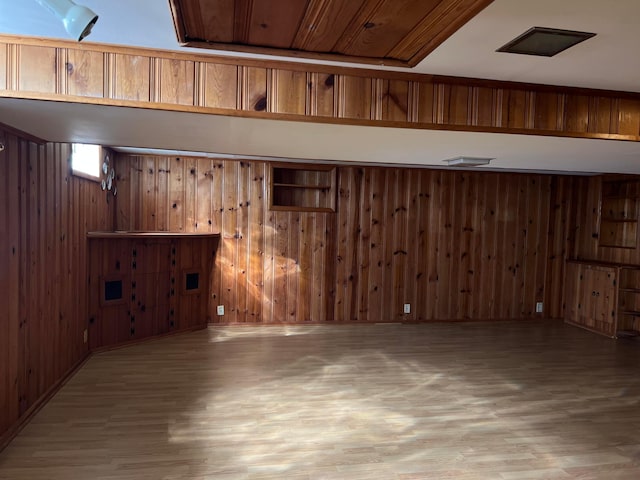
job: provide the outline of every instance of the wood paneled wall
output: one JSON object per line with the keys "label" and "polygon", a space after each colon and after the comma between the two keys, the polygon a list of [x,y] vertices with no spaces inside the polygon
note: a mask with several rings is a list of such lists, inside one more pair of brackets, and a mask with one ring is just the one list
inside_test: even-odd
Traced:
{"label": "wood paneled wall", "polygon": [[70,175],[68,166],[69,146],[58,144],[40,145],[0,128],[0,141],[7,147],[0,154],[0,287],[4,304],[0,311],[0,446],[13,428],[72,368],[86,357],[88,349],[83,340],[83,332],[87,326],[85,289],[86,285],[86,231],[113,228],[113,204],[109,205],[97,183]]}
{"label": "wood paneled wall", "polygon": [[[214,321],[240,323],[363,321],[372,322],[453,319],[535,318],[535,302],[545,301],[545,316],[561,317],[564,261],[571,244],[574,177],[558,177],[547,175],[484,173],[372,167],[338,167],[337,213],[269,211],[265,200],[270,165],[265,162],[118,155],[117,229],[204,231],[222,230],[213,287],[214,304],[226,305],[226,316],[220,318],[212,311]],[[412,304],[412,314],[402,315],[402,303]]]}
{"label": "wood paneled wall", "polygon": [[601,138],[640,141],[640,94],[447,77],[302,64],[176,53],[82,43],[0,36],[0,96],[53,100],[253,117],[347,124],[566,136],[584,138]]}

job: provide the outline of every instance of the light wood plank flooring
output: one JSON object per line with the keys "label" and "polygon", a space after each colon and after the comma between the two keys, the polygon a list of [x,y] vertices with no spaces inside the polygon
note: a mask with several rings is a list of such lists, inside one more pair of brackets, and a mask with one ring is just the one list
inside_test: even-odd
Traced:
{"label": "light wood plank flooring", "polygon": [[640,342],[609,340],[557,322],[488,322],[443,324],[270,327],[211,327],[205,330],[93,356],[0,456],[0,479],[22,480],[269,479],[385,479],[640,479]]}

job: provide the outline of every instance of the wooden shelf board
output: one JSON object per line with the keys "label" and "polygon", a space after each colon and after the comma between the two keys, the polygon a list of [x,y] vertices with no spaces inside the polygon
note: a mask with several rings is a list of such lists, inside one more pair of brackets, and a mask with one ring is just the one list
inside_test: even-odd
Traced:
{"label": "wooden shelf board", "polygon": [[614,223],[638,223],[638,219],[619,219],[608,217],[603,217],[601,222]]}
{"label": "wooden shelf board", "polygon": [[307,189],[327,189],[327,190],[331,189],[331,185],[312,185],[300,184],[278,183],[273,183],[274,188],[275,187],[300,188]]}
{"label": "wooden shelf board", "polygon": [[188,232],[146,231],[94,231],[87,233],[87,238],[204,238],[209,237],[213,238],[221,236],[219,232]]}
{"label": "wooden shelf board", "polygon": [[620,311],[620,315],[628,315],[638,317],[640,317],[640,311],[626,310],[622,310],[624,311]]}
{"label": "wooden shelf board", "polygon": [[636,293],[640,293],[640,288],[619,288],[619,291],[622,292]]}
{"label": "wooden shelf board", "polygon": [[334,209],[326,207],[314,207],[292,206],[277,205],[273,205],[269,208],[272,210],[283,211],[309,212],[335,213]]}
{"label": "wooden shelf board", "polygon": [[631,246],[627,246],[618,244],[611,244],[603,243],[599,243],[598,246],[601,247],[615,248],[628,249],[635,249],[636,247],[635,245]]}

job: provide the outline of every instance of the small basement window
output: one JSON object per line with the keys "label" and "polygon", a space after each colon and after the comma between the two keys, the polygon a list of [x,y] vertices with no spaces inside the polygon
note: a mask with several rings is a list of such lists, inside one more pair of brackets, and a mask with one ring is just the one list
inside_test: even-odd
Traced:
{"label": "small basement window", "polygon": [[72,145],[71,160],[71,165],[72,173],[75,175],[94,180],[99,181],[101,172],[101,159],[102,147],[99,145],[73,143]]}

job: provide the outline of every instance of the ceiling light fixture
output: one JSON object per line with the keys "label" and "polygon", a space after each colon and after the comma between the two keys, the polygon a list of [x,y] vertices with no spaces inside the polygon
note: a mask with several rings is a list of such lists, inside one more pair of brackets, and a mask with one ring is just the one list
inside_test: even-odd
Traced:
{"label": "ceiling light fixture", "polygon": [[456,158],[445,160],[443,161],[450,166],[473,167],[477,166],[486,165],[490,163],[493,158],[476,157],[456,157]]}
{"label": "ceiling light fixture", "polygon": [[81,41],[90,34],[93,27],[98,19],[98,15],[90,9],[84,6],[76,5],[72,0],[35,0],[41,5],[46,8],[58,18],[62,21],[65,29],[70,36],[78,41]]}

